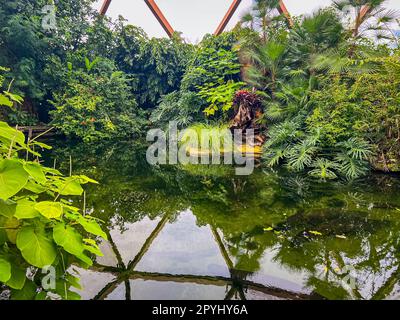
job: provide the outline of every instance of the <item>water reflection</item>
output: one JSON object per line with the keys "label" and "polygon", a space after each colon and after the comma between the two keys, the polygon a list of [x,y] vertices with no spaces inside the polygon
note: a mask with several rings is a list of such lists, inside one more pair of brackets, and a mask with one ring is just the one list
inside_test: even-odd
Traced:
{"label": "water reflection", "polygon": [[69,154],[73,157],[74,170],[87,174],[99,180],[101,184],[87,190],[87,211],[103,219],[109,231],[110,241],[101,245],[104,257],[98,258],[93,269],[80,271],[84,289],[79,293],[86,299],[353,299],[394,299],[399,297],[400,178],[386,175],[374,175],[367,179],[349,184],[341,181],[325,183],[298,176],[265,171],[261,167],[250,177],[235,177],[232,168],[222,166],[150,167],[145,163],[144,150],[137,146],[122,144],[100,149],[79,146],[55,149],[52,154],[67,170]]}

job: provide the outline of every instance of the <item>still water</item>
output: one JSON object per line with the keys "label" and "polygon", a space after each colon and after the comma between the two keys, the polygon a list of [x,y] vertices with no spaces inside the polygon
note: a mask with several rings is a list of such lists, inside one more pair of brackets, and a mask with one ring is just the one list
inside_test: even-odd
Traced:
{"label": "still water", "polygon": [[250,177],[235,177],[233,168],[226,166],[149,166],[145,160],[145,148],[132,144],[121,143],[116,145],[92,147],[77,145],[70,147],[60,146],[53,149],[46,159],[48,165],[53,165],[53,159],[61,171],[68,172],[70,155],[74,174],[82,173],[98,180],[101,184],[89,186],[86,192],[87,213],[102,219],[109,234],[109,241],[100,244],[104,257],[98,257],[93,268],[87,270],[79,269],[83,289],[78,291],[83,299],[338,299],[400,299],[400,178],[392,175],[374,174],[365,179],[350,183],[342,181],[324,182],[313,180],[301,175],[273,172],[259,167]]}

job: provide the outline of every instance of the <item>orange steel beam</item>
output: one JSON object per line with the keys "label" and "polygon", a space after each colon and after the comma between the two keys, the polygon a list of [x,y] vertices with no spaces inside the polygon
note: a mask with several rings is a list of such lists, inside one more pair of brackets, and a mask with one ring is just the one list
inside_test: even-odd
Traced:
{"label": "orange steel beam", "polygon": [[361,9],[360,14],[360,20],[362,20],[365,16],[366,15],[367,15],[372,8],[368,5],[366,5]]}
{"label": "orange steel beam", "polygon": [[[174,30],[154,0],[144,0],[154,15],[168,35],[170,37],[172,37]],[[101,16],[106,14],[108,10],[112,0],[104,0],[103,4],[99,12]]]}
{"label": "orange steel beam", "polygon": [[[242,0],[234,0],[225,16],[224,17],[214,34],[217,35],[221,34],[224,30],[229,22],[236,11]],[[289,12],[285,5],[283,0],[280,0],[278,8],[277,8],[280,14],[282,14],[287,18],[288,22],[291,27],[293,26],[293,21]]]}
{"label": "orange steel beam", "polygon": [[174,34],[174,30],[162,12],[157,5],[154,0],[145,0],[146,4],[148,5],[150,9],[153,13],[161,25],[168,35],[170,38]]}
{"label": "orange steel beam", "polygon": [[279,13],[285,16],[288,22],[290,27],[293,27],[294,23],[293,24],[293,20],[288,10],[285,5],[283,0],[282,0],[279,2],[279,6],[278,9]]}
{"label": "orange steel beam", "polygon": [[[144,0],[154,15],[170,38],[174,34],[174,30],[154,0]],[[239,6],[242,0],[234,0],[227,12],[214,34],[217,35],[221,34],[224,30]],[[293,21],[288,10],[287,9],[283,1],[281,0],[279,4],[278,11],[285,16],[288,20],[290,26],[293,26]],[[110,5],[112,0],[104,0],[103,4],[100,10],[100,15],[105,15]]]}
{"label": "orange steel beam", "polygon": [[105,15],[108,10],[109,7],[111,3],[111,0],[105,0],[103,3],[102,8],[101,6],[100,13],[101,15]]}
{"label": "orange steel beam", "polygon": [[234,0],[223,19],[214,33],[216,35],[220,35],[225,29],[227,25],[236,11],[242,0]]}

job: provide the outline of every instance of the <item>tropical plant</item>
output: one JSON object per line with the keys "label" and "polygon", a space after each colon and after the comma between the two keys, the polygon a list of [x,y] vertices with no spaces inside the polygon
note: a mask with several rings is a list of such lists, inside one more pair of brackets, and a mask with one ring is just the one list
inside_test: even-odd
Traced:
{"label": "tropical plant", "polygon": [[390,23],[395,21],[398,16],[394,10],[387,10],[384,6],[386,0],[338,0],[333,2],[333,6],[349,19],[351,35],[354,40],[358,39],[367,32],[371,31],[375,32],[378,39],[392,39],[393,35],[389,28]]}
{"label": "tropical plant", "polygon": [[327,50],[337,49],[343,41],[344,37],[344,29],[342,23],[336,13],[336,12],[331,9],[321,9],[311,15],[305,16],[303,20],[297,22],[289,32],[287,61],[290,65],[291,71],[302,70],[311,75],[314,73],[313,66],[313,61],[317,55],[328,52]]}
{"label": "tropical plant", "polygon": [[64,58],[66,52],[80,49],[88,39],[88,32],[92,23],[98,15],[92,7],[94,0],[77,1],[73,0],[56,1],[57,21],[57,30],[47,30],[42,27],[43,16],[42,11],[45,6],[52,3],[47,0],[17,0],[15,1],[1,1],[0,6],[0,65],[11,69],[8,79],[14,79],[14,91],[24,97],[24,104],[41,112],[45,116],[49,107],[47,100],[51,94],[51,89],[54,83],[45,78],[44,70],[50,57],[54,55]]}
{"label": "tropical plant", "polygon": [[242,54],[251,64],[244,71],[244,77],[245,81],[256,88],[273,94],[277,88],[281,76],[282,76],[284,68],[284,57],[286,50],[286,44],[280,43],[273,41],[260,44],[249,50],[243,51]]}
{"label": "tropical plant", "polygon": [[59,59],[55,64],[61,72],[64,83],[62,87],[53,94],[54,98],[52,103],[56,109],[50,112],[53,118],[52,124],[69,136],[81,138],[85,142],[114,138],[127,138],[138,134],[145,123],[144,118],[137,106],[135,99],[131,92],[128,78],[123,72],[116,70],[112,62],[105,59],[100,59],[89,61],[86,57],[84,67],[69,62],[66,67]]}
{"label": "tropical plant", "polygon": [[181,90],[186,91],[196,91],[204,87],[209,87],[216,86],[229,81],[239,81],[240,67],[237,51],[208,47],[204,47],[200,46],[197,50],[189,64],[182,80]]}
{"label": "tropical plant", "polygon": [[[68,200],[68,196],[82,196],[83,192],[81,185],[96,182],[84,176],[73,176],[65,177],[55,169],[44,167],[37,161],[29,161],[17,157],[18,153],[25,152],[27,157],[31,155],[37,157],[41,156],[33,149],[49,147],[34,140],[26,142],[23,134],[17,130],[10,127],[5,122],[0,122],[1,150],[0,172],[1,176],[0,191],[0,281],[11,289],[10,299],[49,299],[53,294],[64,299],[78,299],[79,297],[71,288],[80,288],[79,281],[68,268],[71,263],[76,263],[84,267],[90,266],[92,262],[90,254],[102,255],[95,241],[89,236],[85,236],[85,232],[108,239],[106,235],[101,229],[96,220],[90,216],[82,214],[79,208],[71,206]],[[51,288],[45,287],[41,281],[44,276],[40,269],[51,267],[55,268],[55,286]],[[28,268],[31,275],[26,277]]]}
{"label": "tropical plant", "polygon": [[311,129],[307,131],[302,126],[302,121],[297,119],[272,126],[269,132],[269,139],[264,147],[264,156],[267,166],[272,167],[284,164],[289,171],[302,172],[307,172],[311,176],[325,180],[328,179],[334,179],[339,176],[350,180],[358,178],[366,174],[369,170],[369,166],[373,153],[373,146],[368,142],[360,138],[352,138],[339,142],[329,142],[324,139],[324,128]]}
{"label": "tropical plant", "polygon": [[132,85],[132,92],[137,96],[139,105],[144,108],[150,108],[154,107],[162,95],[170,93],[179,89],[183,75],[193,50],[191,45],[186,43],[177,35],[169,39],[164,38],[160,39],[154,38],[149,39],[145,33],[139,28],[131,25],[125,26],[122,20],[116,26],[115,52],[114,59],[119,70],[123,71],[137,80]]}
{"label": "tropical plant", "polygon": [[[233,138],[231,132],[226,124],[219,124],[211,123],[213,124],[196,123],[181,131],[181,135],[180,144],[188,146],[197,149],[194,151],[200,150],[203,152],[212,151],[217,153],[224,152],[233,152]],[[191,144],[195,141],[194,145]]]}
{"label": "tropical plant", "polygon": [[245,83],[241,82],[234,82],[233,80],[229,80],[225,83],[219,83],[218,87],[213,83],[202,86],[198,94],[210,104],[203,112],[208,116],[214,116],[217,112],[221,112],[224,116],[233,106],[232,102],[235,94]]}
{"label": "tropical plant", "polygon": [[150,121],[153,124],[159,125],[163,127],[167,127],[169,122],[176,122],[179,128],[186,127],[194,123],[204,119],[203,109],[205,108],[205,103],[199,96],[197,93],[189,91],[178,91],[163,96],[160,100],[159,105],[151,112]]}
{"label": "tropical plant", "polygon": [[253,30],[259,31],[264,42],[266,42],[268,38],[268,34],[269,30],[277,26],[280,22],[285,21],[286,18],[276,13],[280,4],[280,0],[256,0],[253,5],[249,12],[245,13],[241,18],[241,22],[242,26],[246,26]]}
{"label": "tropical plant", "polygon": [[[26,142],[24,134],[18,130],[9,126],[4,122],[0,122],[0,278],[0,282],[10,289],[9,298],[14,299],[47,299],[52,298],[79,299],[79,297],[71,288],[80,288],[79,279],[68,269],[72,262],[84,267],[92,266],[91,254],[102,255],[96,242],[89,234],[107,239],[107,235],[103,232],[95,218],[85,214],[85,207],[82,214],[81,209],[71,205],[68,200],[70,196],[82,196],[84,191],[81,185],[97,182],[83,175],[75,176],[63,176],[58,170],[41,165],[39,161],[40,155],[36,150],[50,147],[40,142],[36,138],[30,139]],[[51,267],[55,267],[54,280],[54,286],[48,284],[44,278]],[[9,101],[2,95],[2,105],[9,105]],[[14,96],[18,101],[21,97]]]}

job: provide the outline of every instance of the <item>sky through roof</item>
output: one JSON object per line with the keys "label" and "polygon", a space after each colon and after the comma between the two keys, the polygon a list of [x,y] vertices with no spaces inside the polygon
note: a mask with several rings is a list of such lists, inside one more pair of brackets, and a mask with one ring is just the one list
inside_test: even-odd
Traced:
{"label": "sky through roof", "polygon": [[[233,0],[156,0],[158,5],[175,30],[183,32],[183,37],[192,42],[198,42],[207,33],[213,33],[227,11]],[[113,0],[106,15],[116,18],[120,15],[127,19],[129,23],[142,27],[150,37],[165,37],[166,34],[143,0]],[[319,8],[329,6],[333,0],[284,0],[285,4],[292,15],[308,14]],[[228,25],[227,29],[232,28],[238,21],[243,13],[247,11],[251,5],[252,0],[243,0],[237,11]],[[400,0],[388,0],[386,6],[391,9],[400,10]],[[98,10],[101,6],[103,0],[98,0],[95,6]]]}

